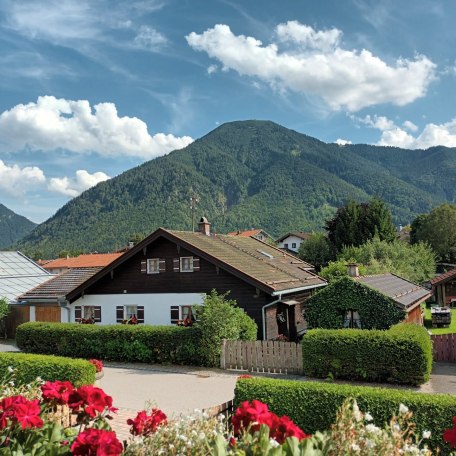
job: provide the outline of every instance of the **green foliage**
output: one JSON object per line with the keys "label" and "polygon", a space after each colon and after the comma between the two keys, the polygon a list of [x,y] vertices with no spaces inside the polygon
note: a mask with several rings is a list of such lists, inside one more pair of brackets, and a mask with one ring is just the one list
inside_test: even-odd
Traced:
{"label": "green foliage", "polygon": [[16,242],[31,232],[37,225],[26,218],[15,213],[0,203],[0,249],[7,247]]}
{"label": "green foliage", "polygon": [[456,205],[444,204],[435,208],[427,215],[418,217],[412,224],[413,228],[413,240],[428,242],[431,246],[441,261],[451,262],[452,263],[456,261]]}
{"label": "green foliage", "polygon": [[75,323],[52,323],[30,322],[21,325],[17,328],[16,343],[21,350],[33,353],[53,354],[74,357],[92,358],[115,361],[155,363],[167,363],[197,365],[201,364],[200,330],[196,327],[133,325],[83,325]]}
{"label": "green foliage", "polygon": [[83,359],[72,359],[63,357],[20,353],[0,353],[0,372],[6,372],[9,366],[15,370],[15,379],[18,384],[23,385],[33,382],[37,377],[51,381],[59,380],[63,381],[68,380],[76,386],[95,383],[95,366]]}
{"label": "green foliage", "polygon": [[9,314],[10,310],[9,304],[5,298],[0,297],[0,322]]}
{"label": "green foliage", "polygon": [[306,301],[305,317],[310,328],[343,329],[345,313],[350,310],[358,312],[363,329],[388,329],[393,325],[402,321],[405,317],[405,311],[399,309],[392,299],[348,277],[344,277],[331,283]]}
{"label": "green foliage", "polygon": [[404,224],[442,202],[456,200],[456,188],[452,183],[455,157],[448,149],[436,148],[431,151],[412,151],[364,145],[348,145],[342,148],[334,144],[326,144],[315,139],[266,121],[244,121],[225,124],[182,150],[176,151],[143,164],[92,188],[70,201],[17,245],[19,249],[31,254],[40,251],[42,257],[56,256],[62,250],[106,251],[123,247],[134,233],[148,234],[160,226],[187,230],[191,229],[191,211],[189,207],[189,196],[194,194],[199,197],[196,213],[207,216],[218,233],[257,226],[276,236],[295,230],[309,231],[320,230],[326,220],[334,216],[336,209],[351,199],[366,201],[374,195],[379,195],[392,211],[396,224]]}
{"label": "green foliage", "polygon": [[328,280],[333,280],[339,277],[348,275],[346,264],[350,262],[356,262],[360,267],[360,272],[362,275],[369,274],[377,274],[389,272],[396,274],[403,278],[418,283],[428,280],[435,276],[436,260],[435,255],[431,247],[427,244],[421,242],[417,244],[412,245],[396,240],[392,242],[381,241],[377,237],[357,247],[345,247],[338,256],[337,261],[331,263],[320,271],[320,275]]}
{"label": "green foliage", "polygon": [[391,241],[395,239],[396,232],[392,220],[391,214],[384,201],[374,196],[368,203],[359,203],[352,201],[337,210],[335,217],[327,221],[326,226],[328,233],[328,239],[338,252],[347,246],[358,246],[369,240],[377,237],[381,240]]}
{"label": "green foliage", "polygon": [[332,245],[323,233],[312,233],[312,235],[301,243],[298,254],[301,259],[315,266],[316,270],[319,271],[322,267],[327,265],[329,261],[333,260],[335,257],[335,252]]}
{"label": "green foliage", "polygon": [[451,427],[456,408],[456,397],[451,395],[418,393],[403,390],[378,388],[318,382],[307,382],[258,378],[238,380],[235,390],[235,407],[244,401],[251,401],[256,399],[266,403],[273,412],[280,416],[287,415],[302,429],[307,433],[328,430],[335,421],[337,411],[348,397],[356,400],[359,407],[363,412],[369,412],[374,418],[374,423],[378,426],[383,427],[397,411],[401,403],[405,404],[413,413],[413,421],[417,424],[416,434],[421,435],[424,430],[431,431],[431,436],[428,442],[434,449],[440,446],[443,450],[443,454],[449,454],[449,448],[442,443],[442,435],[445,429]]}
{"label": "green foliage", "polygon": [[410,242],[411,244],[415,244],[419,242],[418,236],[418,232],[427,218],[429,214],[420,214],[413,220],[410,226]]}
{"label": "green foliage", "polygon": [[210,294],[205,296],[204,304],[201,308],[200,320],[197,325],[201,331],[201,337],[200,346],[204,364],[210,366],[218,366],[220,361],[221,347],[223,339],[228,339],[255,340],[257,335],[257,325],[244,311],[236,306],[236,301],[226,299],[227,293],[219,295],[216,290],[212,290]]}
{"label": "green foliage", "polygon": [[416,325],[403,323],[392,327],[389,331],[347,329],[341,330],[315,329],[308,332],[303,339],[302,343],[303,353],[303,366],[305,375],[324,378],[331,374],[335,378],[376,382],[400,383],[418,385],[428,381],[432,367],[432,346],[430,338],[425,328]]}

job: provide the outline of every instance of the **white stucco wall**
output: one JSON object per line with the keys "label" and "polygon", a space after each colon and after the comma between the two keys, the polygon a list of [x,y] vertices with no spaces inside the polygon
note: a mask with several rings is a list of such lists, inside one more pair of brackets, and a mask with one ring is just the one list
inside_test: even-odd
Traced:
{"label": "white stucco wall", "polygon": [[[121,294],[99,295],[86,295],[71,304],[71,322],[75,322],[75,306],[101,306],[101,324],[116,324],[116,306],[135,305],[144,306],[144,323],[154,325],[170,325],[170,306],[183,306],[188,305],[203,304],[204,293],[158,293],[156,294]],[[62,313],[62,322],[63,320],[63,311]]]}
{"label": "white stucco wall", "polygon": [[[279,248],[285,248],[285,244],[288,244],[288,249],[293,251],[298,252],[300,246],[303,241],[304,240],[296,236],[290,236],[288,237],[278,244]],[[292,246],[293,243],[296,243],[296,247],[294,249]]]}

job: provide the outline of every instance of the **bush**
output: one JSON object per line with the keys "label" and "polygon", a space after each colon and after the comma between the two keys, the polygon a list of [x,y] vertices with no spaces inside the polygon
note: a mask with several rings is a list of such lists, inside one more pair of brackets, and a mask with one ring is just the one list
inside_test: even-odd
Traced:
{"label": "bush", "polygon": [[235,407],[244,401],[259,400],[267,404],[272,411],[278,415],[287,415],[302,429],[307,433],[328,430],[335,420],[337,411],[347,398],[354,398],[362,411],[370,413],[374,418],[374,423],[378,426],[383,427],[397,411],[401,403],[405,404],[413,413],[413,419],[417,427],[417,434],[421,435],[424,430],[431,431],[431,436],[428,442],[434,449],[441,445],[444,454],[449,454],[449,448],[442,444],[442,435],[445,429],[451,427],[453,417],[456,413],[456,397],[451,395],[419,393],[401,390],[324,383],[283,380],[251,378],[238,380],[235,390]]}
{"label": "bush", "polygon": [[39,376],[44,380],[49,381],[61,380],[62,381],[69,381],[77,386],[95,383],[95,367],[87,361],[82,359],[72,359],[56,356],[38,355],[19,353],[0,353],[0,372],[6,372],[9,366],[15,370],[15,380],[20,385],[25,385],[31,383]]}
{"label": "bush", "polygon": [[310,330],[302,340],[303,358],[303,368],[305,375],[325,378],[331,375],[335,378],[381,382],[399,383],[417,385],[428,381],[432,368],[432,347],[430,338],[425,328],[410,324],[403,323],[392,327],[389,331],[348,329],[342,330],[332,330],[320,329]]}
{"label": "bush", "polygon": [[20,349],[28,352],[50,354],[73,357],[91,358],[114,361],[156,363],[168,363],[197,365],[201,364],[200,347],[201,333],[199,327],[132,325],[85,325],[74,323],[51,323],[29,322],[21,325],[17,328],[16,343]]}

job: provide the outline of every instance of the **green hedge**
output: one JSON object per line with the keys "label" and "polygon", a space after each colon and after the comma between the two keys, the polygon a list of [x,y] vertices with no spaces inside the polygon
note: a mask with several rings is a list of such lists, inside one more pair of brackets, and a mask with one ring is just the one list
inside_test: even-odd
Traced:
{"label": "green hedge", "polygon": [[425,328],[411,324],[402,323],[394,326],[389,330],[385,331],[375,330],[360,330],[344,329],[334,330],[320,329],[310,330],[302,340],[303,360],[303,367],[305,375],[324,378],[331,376],[344,379],[419,385],[429,380],[432,367],[432,346],[430,338]]}
{"label": "green hedge", "polygon": [[17,328],[16,339],[17,346],[24,351],[33,353],[52,354],[63,356],[85,358],[92,358],[115,361],[155,363],[167,363],[197,365],[201,365],[201,357],[199,348],[200,330],[196,327],[133,325],[87,325],[72,323],[52,323],[30,322],[21,325]]}
{"label": "green hedge", "polygon": [[15,369],[15,378],[18,384],[27,384],[33,381],[38,377],[51,381],[60,380],[64,381],[68,380],[76,386],[94,383],[96,370],[94,366],[86,360],[80,359],[73,359],[55,356],[27,354],[21,353],[0,353],[0,372],[6,372],[9,366]]}
{"label": "green hedge", "polygon": [[235,390],[235,407],[243,401],[256,399],[268,404],[271,410],[279,415],[287,415],[307,433],[327,430],[334,421],[338,409],[346,398],[356,398],[361,411],[370,412],[374,418],[375,424],[382,426],[394,415],[398,413],[399,404],[405,404],[413,413],[419,436],[425,430],[431,431],[430,445],[434,448],[441,446],[444,454],[450,452],[442,440],[443,431],[447,428],[452,427],[452,419],[456,414],[456,397],[451,395],[418,393],[403,390],[311,382],[252,378],[238,380]]}

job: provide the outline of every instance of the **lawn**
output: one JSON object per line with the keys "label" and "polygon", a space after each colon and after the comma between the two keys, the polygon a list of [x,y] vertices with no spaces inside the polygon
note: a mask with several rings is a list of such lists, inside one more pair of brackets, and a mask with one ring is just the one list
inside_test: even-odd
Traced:
{"label": "lawn", "polygon": [[424,317],[424,323],[426,328],[432,332],[432,334],[439,334],[456,333],[456,308],[451,309],[452,316],[451,323],[449,327],[432,327],[431,312],[431,308],[425,308],[424,311],[425,312]]}

